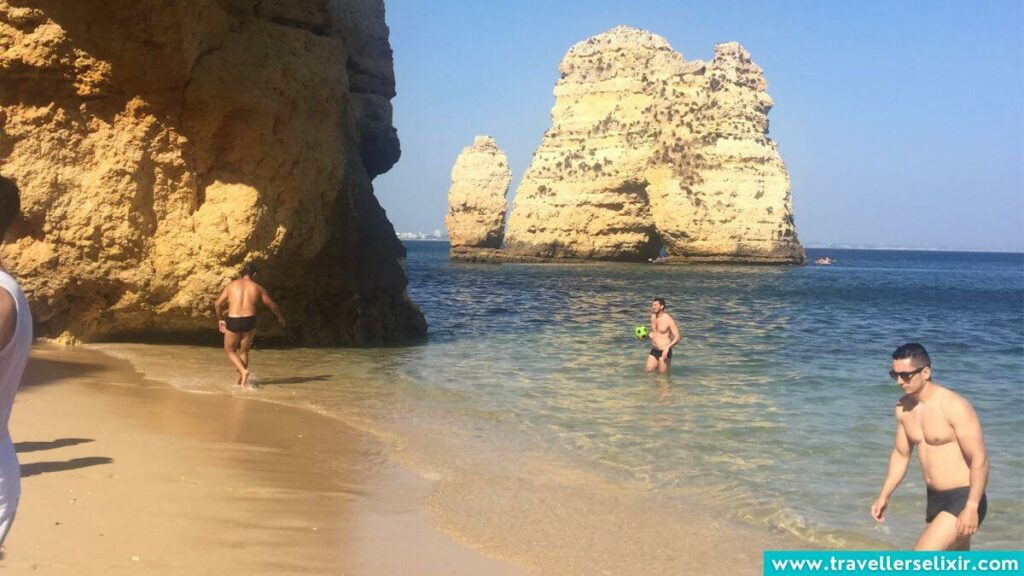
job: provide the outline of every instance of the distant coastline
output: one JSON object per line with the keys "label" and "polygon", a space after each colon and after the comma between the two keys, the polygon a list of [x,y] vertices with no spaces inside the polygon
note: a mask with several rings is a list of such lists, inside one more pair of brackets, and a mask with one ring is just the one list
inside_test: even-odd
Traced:
{"label": "distant coastline", "polygon": [[[1024,250],[996,249],[940,248],[903,247],[858,245],[840,245],[807,245],[806,249],[819,251],[828,250],[873,251],[910,252],[970,253],[997,254],[1012,254],[1024,256]],[[408,236],[413,233],[398,233],[399,240],[403,242],[424,242],[447,243],[449,238]]]}
{"label": "distant coastline", "polygon": [[813,250],[848,250],[871,251],[893,251],[916,252],[937,252],[960,253],[980,253],[1003,254],[1019,254],[1024,255],[1024,250],[999,249],[961,248],[935,248],[913,247],[860,245],[835,244],[833,245],[807,245],[806,248]]}

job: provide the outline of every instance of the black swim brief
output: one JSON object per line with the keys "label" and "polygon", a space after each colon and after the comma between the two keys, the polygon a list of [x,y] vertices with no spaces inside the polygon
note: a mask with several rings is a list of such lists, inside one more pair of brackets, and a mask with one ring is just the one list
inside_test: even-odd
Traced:
{"label": "black swim brief", "polygon": [[242,333],[251,331],[256,328],[256,316],[249,316],[247,317],[226,317],[226,328],[232,332],[237,333]]}
{"label": "black swim brief", "polygon": [[[649,354],[655,358],[660,360],[663,353],[663,351],[655,348],[652,348]],[[668,352],[666,360],[671,360],[673,352],[674,351],[670,348]]]}
{"label": "black swim brief", "polygon": [[[970,489],[969,485],[958,488],[940,491],[933,490],[929,488],[927,492],[927,500],[926,523],[931,523],[940,512],[948,512],[954,516],[958,516],[965,508]],[[987,510],[987,497],[983,493],[978,508],[979,527],[984,520]]]}

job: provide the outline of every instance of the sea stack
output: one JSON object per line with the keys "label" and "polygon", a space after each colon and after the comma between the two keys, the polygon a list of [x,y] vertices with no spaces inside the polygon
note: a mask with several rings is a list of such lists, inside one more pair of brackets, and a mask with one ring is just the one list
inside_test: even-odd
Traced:
{"label": "sea stack", "polygon": [[515,195],[501,259],[506,261],[649,260],[665,249],[668,262],[715,262],[801,264],[807,259],[797,237],[792,214],[789,178],[775,143],[769,139],[767,114],[772,105],[762,70],[752,62],[747,51],[736,42],[717,45],[712,62],[687,61],[660,36],[622,25],[572,46],[560,64],[550,125]]}
{"label": "sea stack", "polygon": [[425,318],[406,296],[402,246],[373,193],[372,178],[388,170],[401,155],[389,100],[396,94],[383,0],[240,1],[170,0],[45,2],[0,0],[0,172],[20,185],[23,215],[9,232],[3,249],[3,262],[21,281],[31,302],[37,335],[69,342],[108,339],[217,337],[212,302],[226,282],[250,259],[260,264],[260,280],[280,303],[290,323],[284,338],[300,343],[352,345],[407,341],[425,336]]}
{"label": "sea stack", "polygon": [[452,182],[448,195],[448,213],[445,220],[453,257],[462,260],[485,259],[502,245],[507,207],[506,197],[512,177],[505,154],[490,136],[477,136],[473,145],[464,149],[453,166],[451,173]]}

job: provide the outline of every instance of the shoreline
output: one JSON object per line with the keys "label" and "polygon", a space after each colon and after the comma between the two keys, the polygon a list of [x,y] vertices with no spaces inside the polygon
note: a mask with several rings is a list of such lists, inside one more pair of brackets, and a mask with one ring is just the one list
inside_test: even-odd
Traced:
{"label": "shoreline", "polygon": [[[448,411],[427,398],[398,400],[395,390],[409,385],[387,379],[380,381],[382,367],[373,353],[339,349],[343,359],[324,364],[320,350],[295,349],[289,352],[263,351],[258,361],[259,381],[266,386],[250,398],[274,405],[290,406],[338,420],[370,436],[385,447],[387,459],[425,483],[425,501],[433,523],[451,539],[486,556],[504,559],[535,574],[590,574],[604,570],[619,574],[676,573],[685,566],[706,574],[759,574],[763,548],[803,548],[817,546],[766,527],[747,525],[700,502],[689,487],[682,486],[672,494],[654,493],[634,482],[607,479],[522,438],[497,414],[466,419],[466,414]],[[125,346],[105,345],[99,350],[129,362],[156,381],[167,381],[184,390],[226,392],[231,388],[222,382],[229,372],[219,351],[188,347],[168,356],[166,347],[134,344]],[[188,357],[196,370],[183,371],[167,357]],[[327,379],[328,365],[345,368]],[[359,383],[368,379],[379,381],[369,390]],[[402,408],[386,408],[397,400]]]}
{"label": "shoreline", "polygon": [[425,503],[431,484],[395,463],[378,440],[335,419],[311,411],[237,394],[194,394],[143,377],[131,363],[94,350],[36,344],[12,414],[11,429],[22,466],[22,496],[17,516],[0,560],[0,568],[12,574],[65,569],[75,574],[96,575],[127,569],[143,569],[150,574],[275,574],[283,572],[318,574],[524,574],[521,569],[456,543],[437,528]]}

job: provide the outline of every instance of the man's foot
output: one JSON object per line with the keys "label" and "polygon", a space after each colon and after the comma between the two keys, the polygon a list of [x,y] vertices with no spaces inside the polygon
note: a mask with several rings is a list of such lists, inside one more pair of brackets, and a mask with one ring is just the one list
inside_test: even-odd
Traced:
{"label": "man's foot", "polygon": [[249,372],[247,371],[242,372],[239,381],[239,385],[244,389],[248,387]]}

